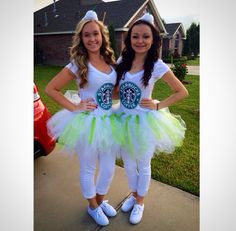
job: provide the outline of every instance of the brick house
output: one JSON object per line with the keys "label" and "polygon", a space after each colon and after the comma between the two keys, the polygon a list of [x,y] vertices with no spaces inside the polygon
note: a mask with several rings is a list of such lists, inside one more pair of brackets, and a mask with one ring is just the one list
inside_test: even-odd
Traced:
{"label": "brick house", "polygon": [[184,28],[182,24],[183,23],[168,23],[164,25],[168,34],[164,36],[163,41],[162,50],[163,48],[163,57],[166,58],[172,53],[174,56],[179,57],[177,56],[182,56],[183,46],[184,39],[186,39],[186,36]]}
{"label": "brick house", "polygon": [[79,20],[84,16],[87,11],[92,9],[96,11],[98,16],[99,20],[103,21],[106,26],[112,25],[115,32],[116,48],[118,55],[123,47],[123,43],[124,37],[130,25],[146,11],[150,12],[154,16],[155,24],[159,31],[162,37],[166,34],[166,30],[159,14],[153,0],[124,0],[108,2],[100,0],[59,0],[46,7],[34,12],[34,63],[42,63],[50,65],[65,65],[69,60],[69,50],[74,32],[75,27]]}

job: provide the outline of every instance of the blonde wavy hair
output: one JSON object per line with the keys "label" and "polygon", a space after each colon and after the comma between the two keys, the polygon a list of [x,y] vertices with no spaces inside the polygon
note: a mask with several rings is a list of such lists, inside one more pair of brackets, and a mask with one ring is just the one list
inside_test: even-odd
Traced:
{"label": "blonde wavy hair", "polygon": [[[92,21],[93,20],[81,20],[77,25],[75,31],[75,33],[72,39],[72,46],[68,49],[70,49],[70,59],[76,64],[78,68],[78,72],[77,73],[81,80],[79,85],[81,89],[82,88],[87,84],[88,62],[88,53],[82,41],[82,31],[84,27],[87,23]],[[93,21],[95,22],[97,23],[100,29],[102,37],[102,45],[100,49],[100,53],[103,58],[107,64],[111,65],[115,65],[115,60],[114,53],[111,47],[110,48],[109,33],[107,27],[100,21]]]}

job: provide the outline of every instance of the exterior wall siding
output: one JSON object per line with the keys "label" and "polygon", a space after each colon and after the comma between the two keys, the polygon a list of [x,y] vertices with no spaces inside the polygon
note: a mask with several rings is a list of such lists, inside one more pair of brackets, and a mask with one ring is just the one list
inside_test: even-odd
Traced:
{"label": "exterior wall siding", "polygon": [[39,63],[43,64],[59,66],[63,66],[68,63],[70,59],[69,52],[69,47],[71,46],[72,38],[72,34],[69,34],[65,35],[43,35],[35,36],[34,39],[34,60],[35,64],[39,64]]}
{"label": "exterior wall siding", "polygon": [[[69,48],[71,46],[72,38],[73,34],[68,34],[66,35],[38,35],[34,37],[34,63],[37,64],[42,64],[58,66],[64,66],[70,61]],[[124,46],[123,41],[126,32],[116,32],[116,41],[117,55],[119,56]]]}
{"label": "exterior wall siding", "polygon": [[[69,48],[71,46],[72,38],[73,34],[67,34],[65,35],[38,35],[34,37],[34,63],[37,64],[43,64],[57,66],[64,66],[70,61]],[[116,32],[115,35],[116,42],[117,56],[119,57],[123,48],[124,48],[124,42],[125,36],[127,32]],[[160,53],[160,57],[162,57],[162,49],[161,47]]]}
{"label": "exterior wall siding", "polygon": [[[163,56],[166,58],[169,53],[174,53],[175,51],[175,37],[170,37],[172,38],[164,38],[163,41]],[[182,56],[183,46],[183,37],[180,32],[177,32],[177,33],[179,36],[178,48],[177,50],[179,55]]]}
{"label": "exterior wall siding", "polygon": [[116,32],[115,36],[116,42],[117,55],[118,57],[120,56],[122,51],[124,47],[124,41],[123,43],[126,33],[127,32]]}

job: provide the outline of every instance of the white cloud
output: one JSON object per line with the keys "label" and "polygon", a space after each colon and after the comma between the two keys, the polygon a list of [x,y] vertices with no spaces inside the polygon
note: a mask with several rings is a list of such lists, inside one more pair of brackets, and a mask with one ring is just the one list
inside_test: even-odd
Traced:
{"label": "white cloud", "polygon": [[154,0],[155,3],[158,11],[163,18],[177,17],[189,15],[199,15],[199,2],[195,0],[182,0],[174,1],[158,0]]}
{"label": "white cloud", "polygon": [[188,29],[192,22],[198,23],[200,21],[199,18],[199,6],[198,1],[194,0],[182,0],[174,1],[158,0],[154,0],[157,9],[162,19],[163,18],[164,19],[166,23],[182,22],[185,29],[186,30]]}
{"label": "white cloud", "polygon": [[[44,7],[53,3],[55,1],[51,0],[34,0],[34,11],[36,11]],[[56,1],[57,3],[57,0]]]}

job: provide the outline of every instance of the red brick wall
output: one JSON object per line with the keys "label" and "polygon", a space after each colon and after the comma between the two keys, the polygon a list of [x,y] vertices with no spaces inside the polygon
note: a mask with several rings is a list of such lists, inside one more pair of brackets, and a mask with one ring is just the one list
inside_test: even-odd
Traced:
{"label": "red brick wall", "polygon": [[34,38],[34,42],[35,54],[34,52],[35,63],[41,63],[50,65],[54,65],[63,66],[69,62],[69,47],[71,46],[72,38],[72,34],[67,34],[69,35],[45,35],[35,36]]}
{"label": "red brick wall", "polygon": [[[68,34],[70,35],[40,35],[34,37],[34,41],[35,55],[34,53],[35,64],[41,63],[49,65],[62,66],[66,64],[70,61],[69,50],[70,45],[71,47],[72,38],[73,34]],[[124,32],[116,32],[116,43],[118,55],[120,55],[120,53],[123,47]]]}
{"label": "red brick wall", "polygon": [[[69,51],[69,47],[71,46],[72,38],[73,34],[70,34],[66,35],[38,35],[34,37],[34,60],[35,64],[41,63],[44,64],[56,66],[63,66],[67,64],[70,60]],[[118,58],[124,46],[123,42],[125,38],[126,32],[116,32],[116,42],[117,52]]]}
{"label": "red brick wall", "polygon": [[115,37],[116,35],[116,43],[117,53],[118,57],[119,57],[124,46],[124,42],[122,41],[124,41],[126,32],[116,32]]}

